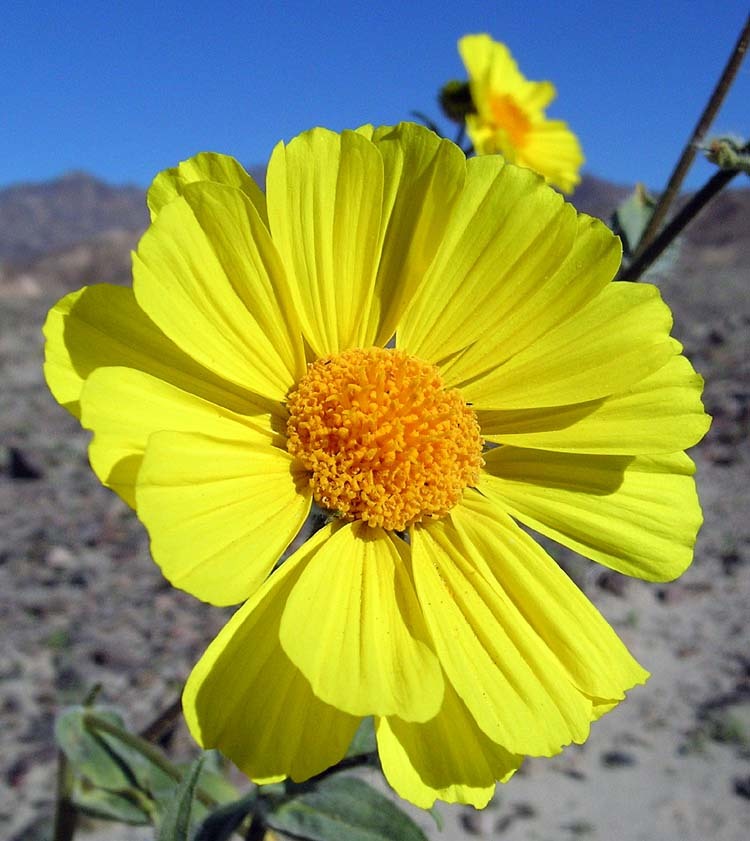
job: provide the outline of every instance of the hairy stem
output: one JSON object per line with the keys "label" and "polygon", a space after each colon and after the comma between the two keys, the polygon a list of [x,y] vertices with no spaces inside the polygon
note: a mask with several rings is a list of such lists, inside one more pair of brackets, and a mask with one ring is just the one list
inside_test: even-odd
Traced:
{"label": "hairy stem", "polygon": [[182,709],[181,697],[181,693],[151,722],[141,731],[140,737],[149,742],[156,742],[169,728],[173,726],[180,714]]}
{"label": "hairy stem", "polygon": [[679,191],[686,174],[694,159],[700,143],[711,124],[735,77],[750,43],[750,15],[749,15],[725,68],[673,172],[635,251],[634,258],[636,262],[649,246],[666,216],[668,210]]}

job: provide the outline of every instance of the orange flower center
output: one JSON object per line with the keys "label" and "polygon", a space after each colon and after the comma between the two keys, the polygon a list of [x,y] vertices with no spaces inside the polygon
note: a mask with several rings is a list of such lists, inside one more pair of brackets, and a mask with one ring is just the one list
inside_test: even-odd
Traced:
{"label": "orange flower center", "polygon": [[521,146],[530,127],[530,121],[527,115],[510,95],[500,95],[491,98],[490,107],[497,128],[505,131],[511,143],[515,146]]}
{"label": "orange flower center", "polygon": [[482,464],[482,438],[474,411],[466,405],[457,389],[446,389],[437,368],[396,349],[352,349],[310,363],[306,374],[288,398],[288,451],[310,471],[310,483],[316,502],[347,520],[362,520],[370,525],[400,532],[421,519],[442,517],[457,503],[466,487],[476,484]]}

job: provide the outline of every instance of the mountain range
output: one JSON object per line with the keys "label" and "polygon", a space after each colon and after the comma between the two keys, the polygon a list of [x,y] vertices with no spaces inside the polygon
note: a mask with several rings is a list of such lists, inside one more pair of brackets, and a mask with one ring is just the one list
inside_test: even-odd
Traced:
{"label": "mountain range", "polygon": [[[144,189],[133,186],[114,186],[84,172],[76,171],[46,182],[19,184],[0,189],[0,285],[26,284],[33,293],[32,287],[74,288],[90,282],[128,282],[130,275],[130,252],[148,223]],[[686,230],[679,261],[684,271],[691,272],[718,269],[732,273],[750,264],[750,189],[742,187],[723,191]],[[571,200],[577,208],[607,220],[614,207],[633,189],[591,175],[585,177]],[[250,170],[262,184],[265,173],[261,166]]]}

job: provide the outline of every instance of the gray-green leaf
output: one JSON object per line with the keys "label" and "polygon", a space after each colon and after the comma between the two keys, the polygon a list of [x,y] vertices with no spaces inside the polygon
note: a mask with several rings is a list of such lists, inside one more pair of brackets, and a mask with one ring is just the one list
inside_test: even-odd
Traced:
{"label": "gray-green leaf", "polygon": [[193,841],[227,841],[244,820],[253,810],[257,800],[257,794],[255,790],[231,803],[227,803],[211,812],[202,822],[196,832]]}
{"label": "gray-green leaf", "polygon": [[612,230],[622,238],[625,257],[631,256],[635,251],[646,227],[653,213],[656,203],[655,199],[651,196],[642,184],[637,184],[633,193],[617,207],[612,218]]}
{"label": "gray-green leaf", "polygon": [[[55,738],[60,748],[65,754],[73,769],[98,786],[114,791],[130,790],[134,783],[134,776],[129,767],[128,757],[114,750],[111,745],[88,729],[84,718],[91,708],[76,706],[63,711],[55,723]],[[121,718],[116,712],[99,708],[96,714],[119,727],[124,726]]]}
{"label": "gray-green leaf", "polygon": [[110,791],[92,785],[82,778],[78,778],[72,793],[72,801],[80,811],[92,817],[133,825],[147,825],[151,823],[151,817],[145,804],[140,804],[136,798],[125,793]]}
{"label": "gray-green leaf", "polygon": [[348,757],[373,754],[377,751],[376,739],[375,735],[373,717],[366,717],[361,722],[354,736],[346,755]]}
{"label": "gray-green leaf", "polygon": [[335,776],[326,778],[282,803],[266,815],[267,824],[272,828],[309,841],[415,841],[426,841],[426,837],[420,828],[389,799],[358,778],[349,776]]}

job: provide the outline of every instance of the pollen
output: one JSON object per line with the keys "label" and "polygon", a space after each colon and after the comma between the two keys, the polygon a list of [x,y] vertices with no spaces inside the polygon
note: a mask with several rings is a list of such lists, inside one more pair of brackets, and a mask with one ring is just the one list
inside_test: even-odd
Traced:
{"label": "pollen", "polygon": [[288,451],[300,461],[309,473],[313,496],[320,506],[347,520],[361,520],[372,526],[400,532],[423,519],[443,517],[460,499],[465,488],[476,484],[483,463],[481,434],[475,413],[463,400],[459,390],[446,388],[436,367],[398,350],[373,347],[366,349],[353,349],[315,361],[288,397]]}

